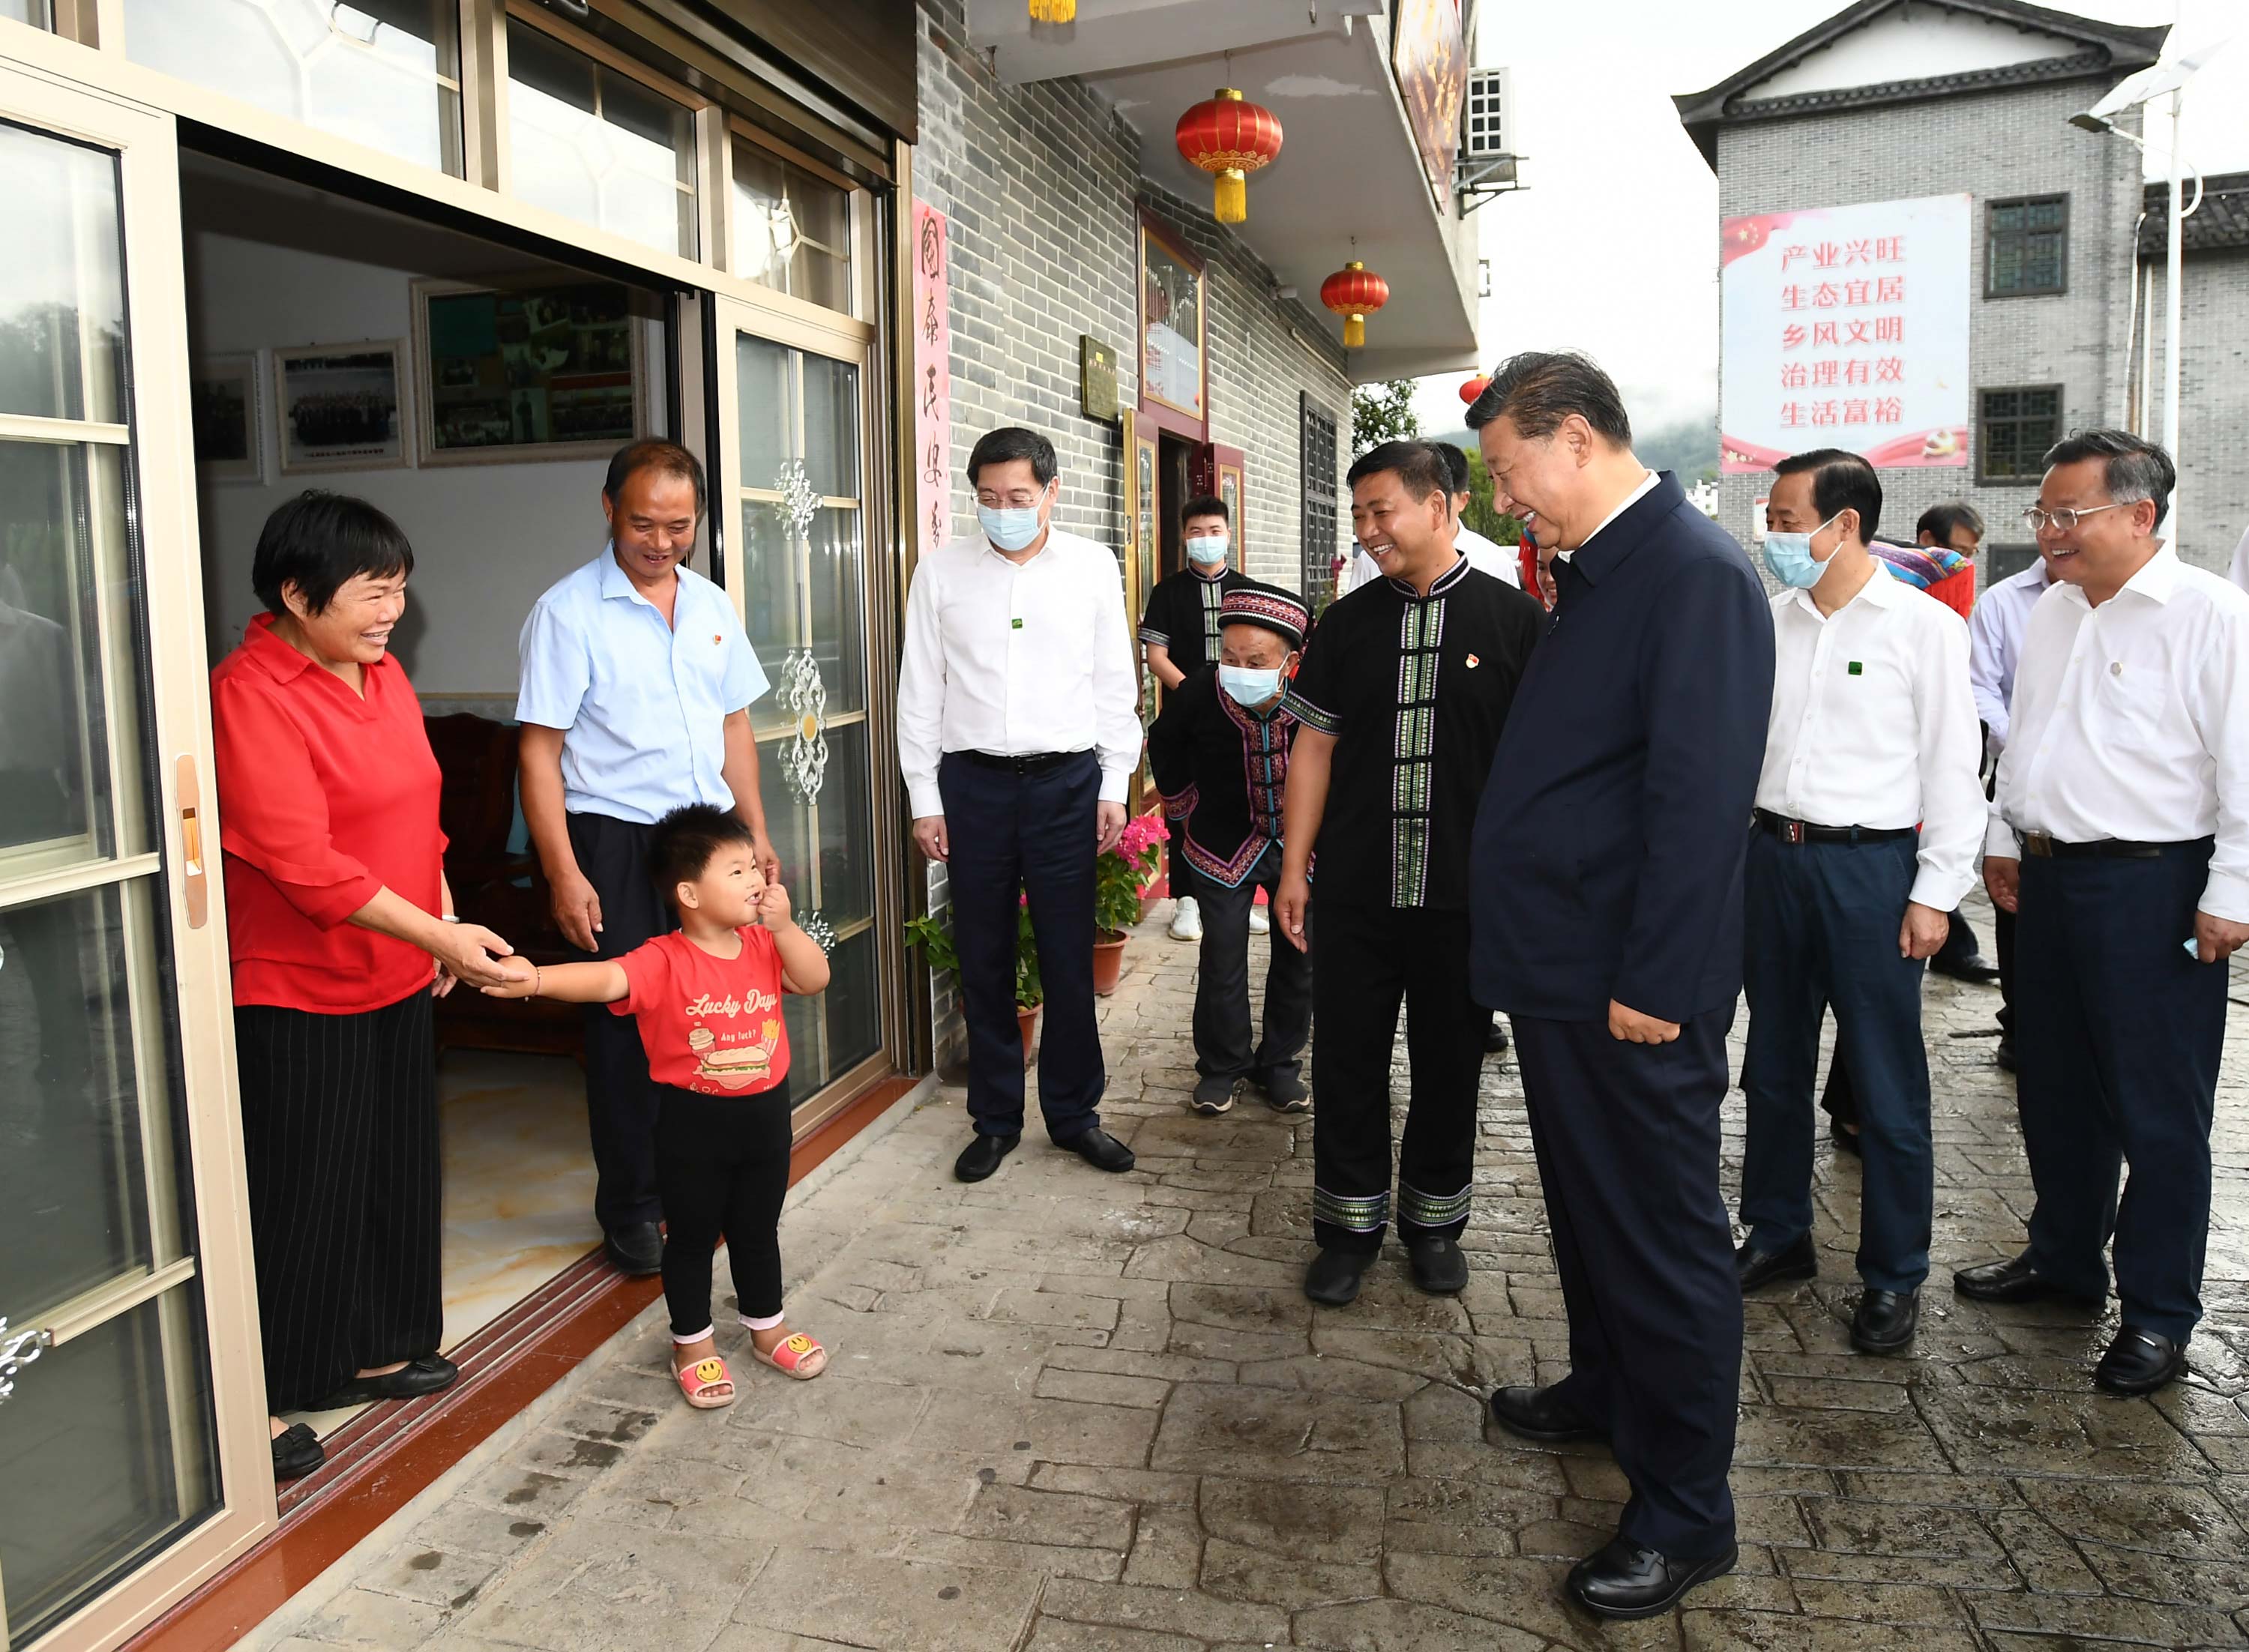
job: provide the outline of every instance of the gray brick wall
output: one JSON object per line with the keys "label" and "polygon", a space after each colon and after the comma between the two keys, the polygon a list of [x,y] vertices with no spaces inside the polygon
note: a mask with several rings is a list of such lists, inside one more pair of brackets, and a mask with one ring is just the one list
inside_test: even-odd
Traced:
{"label": "gray brick wall", "polygon": [[[2180,470],[2180,511],[2170,528],[2181,557],[2197,565],[2225,572],[2249,521],[2249,248],[2197,251],[2190,240],[2184,257],[2180,452],[2173,456]],[[2147,428],[2160,435],[2162,422],[2162,321],[2165,303],[2165,271],[2157,264],[2153,286],[2157,344]]]}
{"label": "gray brick wall", "polygon": [[[2139,151],[2129,143],[2071,129],[2065,121],[2099,96],[2101,82],[2083,82],[1957,93],[1929,101],[1721,127],[1716,147],[1721,216],[1964,192],[1973,195],[1970,287],[1970,463],[1965,470],[1885,470],[1882,537],[1908,538],[1921,511],[1946,498],[1965,497],[1987,520],[1987,545],[2029,544],[2019,512],[2035,499],[2035,485],[1985,486],[1976,482],[1973,393],[1979,387],[2062,384],[2065,428],[2121,422],[2124,415],[2133,238],[2141,198]],[[1983,296],[1984,202],[2058,191],[2070,195],[2067,288],[2063,294],[1986,300]],[[1731,475],[1720,478],[1719,523],[1748,544],[1752,500],[1767,492],[1768,478]]]}

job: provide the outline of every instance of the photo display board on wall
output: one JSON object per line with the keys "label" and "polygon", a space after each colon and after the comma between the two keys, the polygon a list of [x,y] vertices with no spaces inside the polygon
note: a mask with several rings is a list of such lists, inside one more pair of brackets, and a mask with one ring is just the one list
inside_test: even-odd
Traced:
{"label": "photo display board on wall", "polygon": [[437,281],[415,284],[416,366],[422,388],[419,451],[423,464],[581,458],[605,454],[643,433],[641,345],[626,285],[593,281],[499,290]]}

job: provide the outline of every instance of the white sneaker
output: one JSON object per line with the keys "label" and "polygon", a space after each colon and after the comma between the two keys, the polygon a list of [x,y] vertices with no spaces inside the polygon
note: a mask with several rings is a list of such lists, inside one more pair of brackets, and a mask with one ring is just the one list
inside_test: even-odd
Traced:
{"label": "white sneaker", "polygon": [[1175,912],[1167,931],[1169,937],[1177,941],[1198,943],[1204,934],[1198,903],[1194,897],[1181,897],[1177,900]]}
{"label": "white sneaker", "polygon": [[1248,923],[1249,934],[1259,936],[1268,935],[1270,926],[1267,908],[1261,905],[1253,905],[1250,910]]}

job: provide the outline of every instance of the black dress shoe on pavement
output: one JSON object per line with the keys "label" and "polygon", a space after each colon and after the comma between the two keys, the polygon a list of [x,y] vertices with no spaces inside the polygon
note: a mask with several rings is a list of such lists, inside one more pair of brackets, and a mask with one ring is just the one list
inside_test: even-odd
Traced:
{"label": "black dress shoe on pavement", "polygon": [[2102,1389],[2122,1396],[2150,1394],[2178,1378],[2186,1369],[2184,1345],[2143,1328],[2128,1324],[2123,1325],[2094,1369],[2094,1380]]}
{"label": "black dress shoe on pavement", "polygon": [[1285,1114],[1300,1114],[1309,1110],[1312,1103],[1311,1087],[1297,1073],[1253,1076],[1252,1082],[1264,1092],[1268,1103],[1275,1111]]}
{"label": "black dress shoe on pavement", "polygon": [[321,1466],[325,1461],[325,1450],[310,1427],[299,1422],[272,1439],[273,1476],[277,1483],[300,1478]]}
{"label": "black dress shoe on pavement", "polygon": [[1456,1241],[1449,1237],[1418,1238],[1406,1245],[1411,1276],[1419,1290],[1432,1295],[1455,1295],[1463,1290],[1468,1280],[1469,1267]]}
{"label": "black dress shoe on pavement", "polygon": [[375,1375],[355,1377],[312,1409],[324,1412],[385,1400],[415,1398],[438,1392],[450,1385],[458,1375],[457,1367],[441,1354],[432,1354],[413,1359],[399,1370]]}
{"label": "black dress shoe on pavement", "polygon": [[2012,1304],[2058,1300],[2072,1302],[2094,1312],[2103,1304],[2060,1288],[2038,1272],[2028,1249],[2012,1258],[1958,1270],[1953,1278],[1957,1294],[1980,1301]]}
{"label": "black dress shoe on pavement", "polygon": [[1563,1443],[1582,1440],[1607,1440],[1607,1430],[1559,1396],[1555,1387],[1507,1386],[1493,1391],[1487,1404],[1490,1422],[1518,1437],[1541,1443]]}
{"label": "black dress shoe on pavement", "polygon": [[1066,1150],[1078,1154],[1097,1169],[1111,1173],[1119,1173],[1131,1170],[1137,1161],[1131,1150],[1104,1131],[1097,1128],[1056,1144]]}
{"label": "black dress shoe on pavement", "polygon": [[977,1182],[987,1178],[996,1171],[1003,1159],[1020,1144],[1020,1133],[1001,1136],[978,1132],[955,1161],[954,1172],[956,1179],[965,1182]]}
{"label": "black dress shoe on pavement", "polygon": [[1917,1331],[1918,1292],[1895,1292],[1868,1288],[1863,1292],[1853,1320],[1850,1333],[1851,1345],[1861,1352],[1884,1355],[1901,1351],[1910,1346]]}
{"label": "black dress shoe on pavement", "polygon": [[1985,984],[1997,981],[2000,973],[1998,968],[1978,952],[1961,958],[1949,959],[1941,955],[1932,957],[1929,967],[1931,972],[1971,984]]}
{"label": "black dress shoe on pavement", "polygon": [[614,1266],[628,1275],[643,1276],[661,1272],[664,1239],[657,1224],[650,1222],[624,1224],[605,1234],[604,1251]]}
{"label": "black dress shoe on pavement", "polygon": [[1510,1048],[1510,1034],[1506,1025],[1495,1014],[1485,1038],[1484,1050],[1487,1054],[1503,1053]]}
{"label": "black dress shoe on pavement", "polygon": [[1744,1241],[1737,1252],[1736,1262],[1740,1287],[1745,1295],[1775,1281],[1807,1279],[1816,1277],[1818,1261],[1808,1233],[1778,1252],[1757,1250],[1751,1242]]}
{"label": "black dress shoe on pavement", "polygon": [[1838,1151],[1854,1157],[1863,1158],[1863,1149],[1859,1132],[1847,1128],[1839,1121],[1831,1121],[1829,1131],[1830,1141]]}
{"label": "black dress shoe on pavement", "polygon": [[2011,1033],[2003,1032],[1995,1051],[1995,1062],[2005,1072],[2014,1073],[2017,1070],[2017,1060]]}
{"label": "black dress shoe on pavement", "polygon": [[1304,1295],[1314,1303],[1340,1307],[1351,1304],[1359,1292],[1364,1273],[1375,1259],[1372,1253],[1346,1251],[1331,1247],[1320,1250],[1307,1268],[1303,1285]]}
{"label": "black dress shoe on pavement", "polygon": [[1573,1601],[1601,1617],[1622,1620],[1648,1618],[1668,1611],[1695,1587],[1733,1570],[1738,1552],[1731,1544],[1721,1555],[1701,1560],[1677,1559],[1620,1536],[1572,1568],[1566,1581],[1566,1592]]}
{"label": "black dress shoe on pavement", "polygon": [[1198,1115],[1216,1116],[1232,1109],[1240,1082],[1225,1077],[1206,1076],[1199,1080],[1190,1097],[1190,1107]]}

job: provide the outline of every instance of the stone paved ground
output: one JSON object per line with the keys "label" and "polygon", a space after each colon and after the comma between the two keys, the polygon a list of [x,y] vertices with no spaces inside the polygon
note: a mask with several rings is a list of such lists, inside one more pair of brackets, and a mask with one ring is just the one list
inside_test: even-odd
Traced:
{"label": "stone paved ground", "polygon": [[966,1132],[958,1090],[944,1092],[786,1218],[793,1315],[829,1343],[831,1373],[800,1386],[745,1362],[731,1411],[690,1413],[664,1375],[664,1328],[652,1315],[530,1433],[466,1473],[405,1531],[381,1533],[287,1645],[746,1652],[843,1645],[925,1652],[1183,1652],[1289,1646],[1368,1652],[1531,1652],[1542,1647],[1977,1648],[2044,1652],[2102,1643],[2234,1647],[2249,1642],[2249,1059],[2237,1017],[2218,1125],[2219,1200],[2196,1380],[2149,1402],[2098,1396],[2086,1371],[2113,1325],[1952,1301],[1950,1269],[2014,1248],[2030,1195],[2006,1079],[1991,1065],[1993,991],[1931,983],[1927,1017],[1937,1088],[1937,1268],[1912,1357],[1881,1361],[1847,1350],[1857,1167],[1820,1157],[1822,1278],[1750,1304],[1737,1470],[1742,1566],[1672,1619],[1606,1629],[1565,1612],[1556,1589],[1569,1562],[1606,1539],[1625,1488],[1604,1452],[1483,1440],[1478,1396],[1490,1383],[1559,1375],[1565,1333],[1514,1066],[1487,1065],[1469,1291],[1455,1301],[1416,1293],[1393,1251],[1351,1309],[1313,1311],[1296,1288],[1308,1246],[1310,1127],[1251,1104],[1217,1121],[1184,1113],[1192,953],[1161,938],[1162,908],[1134,943],[1125,985],[1104,1007],[1112,1129],[1138,1152],[1137,1172],[1109,1179],[1034,1141],[975,1189],[947,1174]]}

